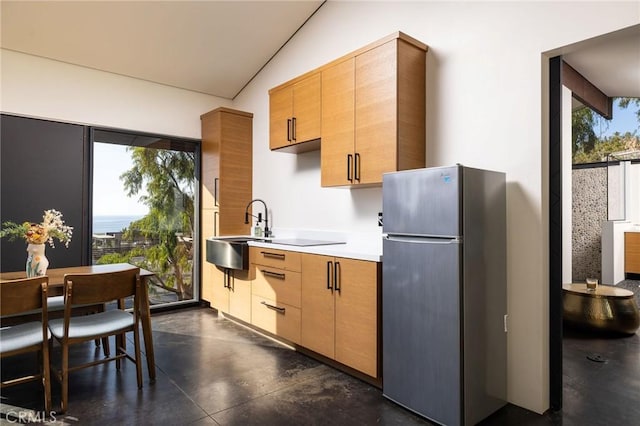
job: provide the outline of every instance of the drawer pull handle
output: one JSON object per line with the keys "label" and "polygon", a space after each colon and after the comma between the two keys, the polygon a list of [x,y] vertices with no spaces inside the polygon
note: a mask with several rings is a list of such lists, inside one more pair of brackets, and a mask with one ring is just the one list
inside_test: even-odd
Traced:
{"label": "drawer pull handle", "polygon": [[265,257],[269,257],[276,258],[283,260],[285,259],[285,254],[275,253],[263,251],[259,252]]}
{"label": "drawer pull handle", "polygon": [[264,275],[279,279],[284,280],[286,279],[286,277],[284,273],[278,273],[266,270],[261,270],[261,271]]}
{"label": "drawer pull handle", "polygon": [[262,301],[261,304],[268,308],[273,310],[279,313],[284,314],[285,314],[285,312],[286,308],[279,307],[269,304],[264,301]]}

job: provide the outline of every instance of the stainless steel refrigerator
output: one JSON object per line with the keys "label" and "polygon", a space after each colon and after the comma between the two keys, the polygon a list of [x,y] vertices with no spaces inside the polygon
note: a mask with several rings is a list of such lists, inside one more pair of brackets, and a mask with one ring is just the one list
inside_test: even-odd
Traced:
{"label": "stainless steel refrigerator", "polygon": [[504,173],[457,166],[420,169],[384,174],[383,179],[383,280],[382,288],[383,392],[385,397],[435,422],[446,425],[468,425],[477,423],[506,404],[506,186]]}

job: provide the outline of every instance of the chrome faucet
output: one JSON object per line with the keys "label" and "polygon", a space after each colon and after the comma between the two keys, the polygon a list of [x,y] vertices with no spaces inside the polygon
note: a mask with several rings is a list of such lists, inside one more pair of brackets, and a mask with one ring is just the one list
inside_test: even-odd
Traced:
{"label": "chrome faucet", "polygon": [[245,210],[245,219],[244,223],[249,225],[249,215],[257,219],[257,223],[260,223],[262,220],[262,213],[260,213],[256,216],[248,212],[249,207],[255,202],[261,202],[264,207],[264,222],[265,220],[264,237],[268,239],[271,235],[271,231],[268,225],[268,211],[266,203],[261,199],[254,199],[249,202]]}

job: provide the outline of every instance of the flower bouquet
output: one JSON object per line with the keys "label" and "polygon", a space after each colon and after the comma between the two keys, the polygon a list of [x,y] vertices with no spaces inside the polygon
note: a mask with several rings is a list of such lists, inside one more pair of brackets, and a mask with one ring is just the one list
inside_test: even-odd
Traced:
{"label": "flower bouquet", "polygon": [[0,238],[7,237],[12,241],[18,238],[24,238],[30,244],[43,244],[47,242],[54,248],[54,238],[64,243],[67,248],[72,237],[73,228],[64,224],[61,212],[51,209],[45,211],[43,217],[43,222],[39,223],[23,222],[21,225],[13,222],[4,222],[0,234]]}
{"label": "flower bouquet", "polygon": [[73,228],[64,224],[61,212],[51,209],[44,212],[42,223],[38,223],[24,222],[20,224],[8,221],[3,223],[0,233],[0,238],[6,237],[11,241],[20,238],[24,238],[28,244],[27,250],[28,254],[26,265],[27,277],[44,275],[49,263],[44,254],[45,243],[49,242],[50,247],[54,247],[54,238],[65,244],[67,248],[71,240]]}

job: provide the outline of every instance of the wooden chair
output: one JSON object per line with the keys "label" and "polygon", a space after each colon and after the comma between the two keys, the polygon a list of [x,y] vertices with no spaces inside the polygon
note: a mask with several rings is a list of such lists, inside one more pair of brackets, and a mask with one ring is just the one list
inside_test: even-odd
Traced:
{"label": "wooden chair", "polygon": [[[61,383],[61,413],[66,412],[68,405],[68,376],[70,372],[116,360],[116,368],[120,370],[120,360],[125,357],[136,363],[137,385],[142,388],[142,371],[139,335],[139,298],[141,294],[141,284],[138,267],[123,271],[95,274],[66,274],[64,280],[64,298],[65,305],[64,318],[49,321],[49,328],[54,339],[60,343],[62,352],[61,369],[54,371],[54,375]],[[69,345],[102,338],[115,335],[115,355],[110,357],[80,365],[69,367]],[[106,303],[112,301],[118,301],[118,309],[81,316],[72,316],[72,305]],[[129,331],[133,331],[135,353],[133,357],[127,353],[125,345],[125,334]],[[134,296],[133,313],[124,312],[124,299],[130,296]]]}
{"label": "wooden chair", "polygon": [[44,402],[46,414],[51,411],[51,400],[49,354],[49,335],[47,323],[47,309],[43,309],[47,304],[48,276],[36,277],[0,282],[0,316],[14,315],[35,310],[39,311],[39,321],[32,321],[4,328],[0,329],[0,358],[31,352],[39,352],[40,365],[37,374],[7,380],[0,383],[2,388],[32,381],[41,380],[44,388]]}

